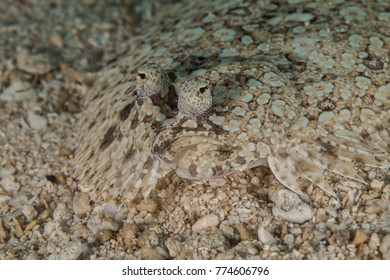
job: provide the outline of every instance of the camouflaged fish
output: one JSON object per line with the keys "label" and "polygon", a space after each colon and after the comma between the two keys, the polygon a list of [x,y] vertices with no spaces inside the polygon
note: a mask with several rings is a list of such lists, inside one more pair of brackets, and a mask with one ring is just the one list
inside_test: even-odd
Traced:
{"label": "camouflaged fish", "polygon": [[201,180],[267,163],[278,180],[287,187],[302,195],[298,178],[308,179],[335,196],[328,178],[338,175],[365,183],[358,172],[360,166],[388,168],[389,150],[390,104],[389,41],[387,4],[383,2],[347,1],[265,1],[191,1],[172,5],[151,23],[143,26],[143,34],[133,37],[128,43],[128,50],[120,54],[115,62],[104,70],[85,100],[85,107],[78,122],[79,142],[75,157],[76,175],[82,189],[92,193],[96,203],[112,200],[122,204],[133,199],[142,192],[147,197],[158,178],[163,177],[172,169],[185,178]]}
{"label": "camouflaged fish", "polygon": [[[233,170],[243,170],[267,163],[276,177],[283,185],[304,197],[307,197],[299,188],[299,179],[304,178],[314,183],[333,196],[338,197],[329,184],[325,174],[329,172],[328,176],[339,175],[364,183],[364,179],[359,176],[355,165],[386,166],[379,161],[385,160],[388,154],[388,130],[378,120],[368,118],[362,123],[364,111],[347,107],[350,101],[344,102],[335,94],[331,98],[304,98],[308,101],[317,100],[319,109],[314,116],[316,121],[311,123],[308,117],[312,110],[305,110],[300,96],[287,78],[271,63],[251,59],[244,61],[223,62],[208,71],[202,69],[194,72],[196,76],[177,85],[179,114],[156,138],[153,144],[153,152],[160,158],[175,169],[179,176],[194,180],[205,180],[226,174]],[[349,108],[349,117],[333,114]],[[374,135],[367,132],[373,128],[377,131]]]}

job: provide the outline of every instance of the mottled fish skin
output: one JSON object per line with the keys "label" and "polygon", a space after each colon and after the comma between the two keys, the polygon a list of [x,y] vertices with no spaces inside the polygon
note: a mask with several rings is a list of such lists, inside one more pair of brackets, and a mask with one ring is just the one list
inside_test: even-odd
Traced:
{"label": "mottled fish skin", "polygon": [[[204,179],[233,170],[242,170],[267,161],[274,175],[287,187],[303,195],[297,180],[303,177],[315,183],[332,195],[336,195],[328,181],[327,173],[334,173],[363,182],[365,178],[358,177],[356,167],[363,165],[388,167],[389,151],[390,104],[389,61],[389,15],[385,10],[389,8],[385,2],[348,1],[313,1],[301,3],[265,1],[190,1],[173,5],[152,22],[143,26],[143,34],[133,37],[128,43],[128,49],[104,70],[85,99],[85,107],[78,122],[79,142],[75,157],[75,176],[85,191],[92,192],[97,205],[109,200],[114,200],[121,205],[143,193],[146,197],[153,188],[152,182],[163,176],[172,168],[184,177]],[[177,122],[177,102],[175,93],[171,90],[168,97],[155,96],[137,99],[136,89],[137,71],[148,63],[154,63],[167,70],[172,82],[178,85],[194,76],[203,76],[208,79],[214,98],[213,113],[207,121],[191,120],[202,127],[210,123],[206,130],[183,129],[183,123]],[[275,119],[269,115],[261,115],[260,110],[276,113],[284,105],[280,101],[274,108],[260,105],[256,108],[245,95],[251,76],[260,79],[267,66],[284,82],[286,90],[294,95],[286,102],[292,109]],[[215,74],[224,72],[220,66],[229,63],[235,74],[244,63],[262,65],[251,74],[242,73],[242,79],[237,77],[233,79],[247,88],[236,101],[229,93],[229,86],[218,94],[218,90],[229,73],[220,82]],[[225,114],[226,128],[211,121],[211,116],[217,117],[222,94],[234,104]],[[257,127],[262,133],[255,135],[255,126],[249,130],[250,113],[264,118]],[[167,130],[174,130],[176,121],[178,133],[158,146],[154,146]],[[244,127],[257,141],[243,140]],[[181,141],[189,141],[185,150],[177,148]],[[215,166],[200,165],[199,160],[206,160]],[[206,138],[213,140],[208,147],[203,144]],[[201,155],[202,145],[210,153]],[[227,159],[222,161],[220,147]],[[254,91],[253,96],[260,98],[259,92]],[[290,113],[298,116],[286,117]]]}
{"label": "mottled fish skin", "polygon": [[[214,66],[209,70],[200,69],[192,74],[208,81],[207,87],[212,89],[213,112],[209,112],[207,116],[191,117],[180,113],[177,118],[160,132],[153,144],[153,152],[168,163],[176,163],[176,172],[179,176],[191,179],[201,180],[224,174],[234,169],[242,170],[258,160],[267,158],[275,148],[285,142],[286,133],[298,117],[300,99],[298,93],[288,79],[272,64],[263,60],[250,59],[244,60],[229,59]],[[181,96],[187,96],[189,91],[197,91],[197,88],[188,88],[186,84],[177,86],[179,94],[179,102]],[[198,86],[202,89],[204,82]],[[185,101],[191,103],[191,99]]]}

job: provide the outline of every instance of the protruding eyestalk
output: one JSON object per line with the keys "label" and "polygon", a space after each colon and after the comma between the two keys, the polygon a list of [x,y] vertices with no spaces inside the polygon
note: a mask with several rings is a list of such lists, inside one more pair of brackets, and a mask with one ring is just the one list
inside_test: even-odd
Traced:
{"label": "protruding eyestalk", "polygon": [[159,93],[163,95],[168,94],[171,83],[167,73],[160,65],[153,63],[148,63],[143,66],[139,69],[137,73],[136,86],[137,94],[138,98],[143,99]]}
{"label": "protruding eyestalk", "polygon": [[178,108],[181,113],[185,116],[191,119],[197,119],[207,117],[211,113],[212,109],[212,94],[208,84],[207,80],[201,77],[193,77],[181,83],[175,87],[179,95],[178,100]]}

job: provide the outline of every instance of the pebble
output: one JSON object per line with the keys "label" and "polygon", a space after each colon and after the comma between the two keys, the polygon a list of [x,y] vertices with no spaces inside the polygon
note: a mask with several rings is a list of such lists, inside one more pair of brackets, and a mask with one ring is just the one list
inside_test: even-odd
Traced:
{"label": "pebble", "polygon": [[28,260],[40,260],[40,258],[38,254],[36,253],[38,252],[31,251],[26,257],[25,259]]}
{"label": "pebble", "polygon": [[240,239],[243,240],[248,240],[252,238],[252,237],[249,231],[245,225],[241,223],[237,226],[237,229],[240,236]]}
{"label": "pebble", "polygon": [[368,245],[371,250],[375,250],[379,247],[380,243],[380,241],[379,237],[377,233],[373,233],[371,236],[370,240],[369,241]]}
{"label": "pebble", "polygon": [[163,248],[159,246],[156,247],[156,252],[160,255],[166,259],[168,259],[170,257],[167,251]]}
{"label": "pebble", "polygon": [[99,230],[95,235],[96,240],[101,244],[109,240],[113,237],[113,232],[111,230],[105,229],[103,230]]}
{"label": "pebble", "polygon": [[16,174],[17,170],[14,166],[10,165],[5,165],[7,166],[2,166],[2,168],[0,170],[0,177],[2,178],[11,176],[15,174]]}
{"label": "pebble", "polygon": [[18,80],[13,82],[3,91],[3,92],[0,96],[0,100],[2,100],[12,102],[16,102],[33,100],[35,99],[37,95],[31,84],[27,82]]}
{"label": "pebble", "polygon": [[86,239],[90,236],[90,232],[86,226],[82,224],[75,224],[71,231],[73,238],[82,239]]}
{"label": "pebble", "polygon": [[117,231],[119,228],[119,224],[117,222],[110,218],[103,218],[101,221],[101,225],[102,229],[105,229],[113,231]]}
{"label": "pebble", "polygon": [[0,219],[0,243],[5,243],[6,239],[8,238],[8,234],[6,230],[5,232],[5,228],[4,230],[2,219]]}
{"label": "pebble", "polygon": [[179,256],[181,251],[182,251],[182,245],[180,241],[174,238],[168,238],[165,244],[169,252],[169,255],[174,258],[175,257]]}
{"label": "pebble", "polygon": [[20,188],[20,185],[16,180],[14,176],[9,176],[11,177],[6,177],[1,179],[0,182],[0,184],[5,191],[10,194],[16,193]]}
{"label": "pebble", "polygon": [[63,40],[59,34],[53,34],[50,38],[51,43],[57,47],[59,48],[63,48],[64,46],[64,42]]}
{"label": "pebble", "polygon": [[277,243],[276,239],[275,239],[271,233],[264,228],[265,227],[260,226],[258,229],[258,238],[263,244],[268,245],[272,245]]}
{"label": "pebble", "polygon": [[33,220],[38,214],[38,211],[31,205],[25,204],[24,206],[23,204],[22,211],[23,215],[26,217],[29,222]]}
{"label": "pebble", "polygon": [[50,255],[49,255],[48,259],[51,260],[77,260],[81,254],[82,252],[82,243],[79,241],[72,241],[67,244],[67,245],[61,252],[57,252]]}
{"label": "pebble", "polygon": [[234,229],[232,227],[225,225],[223,226],[220,227],[220,228],[222,231],[224,236],[228,239],[233,239],[235,238]]}
{"label": "pebble", "polygon": [[298,195],[288,190],[284,189],[280,189],[273,194],[272,201],[276,204],[273,208],[273,213],[276,217],[290,222],[297,223],[303,223],[313,218],[313,213],[311,207],[300,199]]}
{"label": "pebble", "polygon": [[213,178],[208,181],[211,187],[215,188],[220,187],[226,185],[226,180],[222,178]]}
{"label": "pebble", "polygon": [[140,250],[136,252],[136,255],[140,257],[143,260],[164,260],[165,258],[158,253],[156,249],[152,248],[141,248]]}
{"label": "pebble", "polygon": [[11,196],[3,194],[0,194],[0,204],[7,202],[11,199]]}
{"label": "pebble", "polygon": [[134,224],[125,224],[122,228],[120,232],[126,245],[130,245],[135,241],[138,234],[138,229],[136,225]]}
{"label": "pebble", "polygon": [[91,207],[89,202],[89,198],[88,194],[84,193],[80,193],[76,194],[73,200],[73,209],[75,213],[78,217],[82,218],[86,217],[91,210]]}
{"label": "pebble", "polygon": [[248,246],[247,248],[247,252],[251,255],[256,255],[258,254],[258,250],[252,246]]}
{"label": "pebble", "polygon": [[198,233],[205,229],[215,227],[219,224],[219,220],[218,215],[217,215],[213,213],[200,218],[192,227],[193,232]]}
{"label": "pebble", "polygon": [[381,253],[384,260],[390,260],[390,234],[387,234],[382,240],[379,248]]}
{"label": "pebble", "polygon": [[337,210],[333,207],[329,206],[328,205],[325,209],[326,212],[334,218],[337,218]]}
{"label": "pebble", "polygon": [[31,128],[35,130],[43,130],[47,128],[47,119],[43,117],[38,115],[31,111],[29,111],[27,115],[27,120]]}
{"label": "pebble", "polygon": [[380,192],[384,185],[384,182],[377,179],[375,179],[371,181],[370,186],[372,189],[378,192]]}
{"label": "pebble", "polygon": [[288,234],[284,236],[283,240],[284,244],[290,247],[292,247],[294,244],[295,239],[293,235],[292,234]]}
{"label": "pebble", "polygon": [[17,67],[21,70],[25,71],[31,74],[42,75],[47,73],[52,70],[52,68],[49,57],[45,54],[30,54],[27,50],[23,49],[17,53]]}
{"label": "pebble", "polygon": [[153,213],[157,211],[158,207],[157,203],[150,199],[146,199],[148,200],[142,200],[136,207],[137,210],[140,211],[144,211],[148,212]]}
{"label": "pebble", "polygon": [[368,236],[367,235],[364,231],[360,230],[359,229],[356,233],[352,242],[355,245],[359,245],[363,243],[367,240],[368,240]]}
{"label": "pebble", "polygon": [[222,201],[226,199],[227,198],[227,194],[223,192],[219,192],[221,193],[218,193],[217,198],[218,200]]}

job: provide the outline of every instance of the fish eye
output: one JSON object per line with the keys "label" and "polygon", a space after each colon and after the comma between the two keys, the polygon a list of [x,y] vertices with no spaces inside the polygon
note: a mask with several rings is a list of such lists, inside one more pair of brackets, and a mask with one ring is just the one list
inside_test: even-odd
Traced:
{"label": "fish eye", "polygon": [[199,88],[200,93],[204,93],[206,91],[207,87],[203,87]]}
{"label": "fish eye", "polygon": [[145,79],[146,78],[146,74],[142,73],[138,73],[138,75],[141,79]]}

